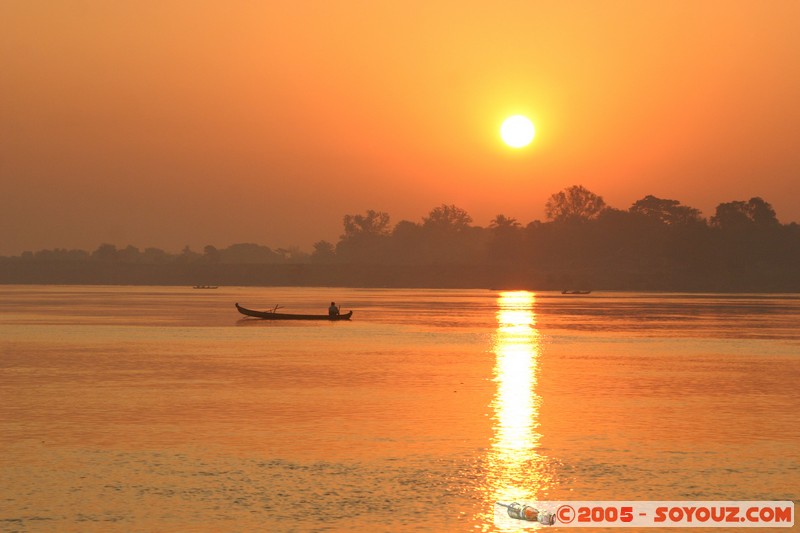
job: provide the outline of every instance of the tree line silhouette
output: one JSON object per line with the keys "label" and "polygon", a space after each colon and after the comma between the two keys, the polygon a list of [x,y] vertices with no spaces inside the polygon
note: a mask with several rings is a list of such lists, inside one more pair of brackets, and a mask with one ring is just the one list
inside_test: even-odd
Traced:
{"label": "tree line silhouette", "polygon": [[45,250],[0,259],[0,281],[8,283],[107,283],[378,286],[395,287],[482,287],[551,290],[571,289],[800,292],[800,225],[780,223],[772,206],[761,198],[721,203],[708,220],[698,210],[674,200],[647,195],[623,211],[606,205],[602,197],[577,184],[552,195],[545,204],[545,221],[536,220],[525,225],[513,218],[498,213],[486,227],[476,226],[464,208],[445,204],[435,207],[419,222],[404,220],[392,225],[389,213],[374,210],[343,216],[343,233],[337,242],[317,241],[309,254],[296,248],[275,249],[251,243],[236,244],[220,250],[208,244],[200,254],[187,247],[177,255],[152,247],[142,251],[132,246],[120,249],[105,243],[92,252],[76,250]]}

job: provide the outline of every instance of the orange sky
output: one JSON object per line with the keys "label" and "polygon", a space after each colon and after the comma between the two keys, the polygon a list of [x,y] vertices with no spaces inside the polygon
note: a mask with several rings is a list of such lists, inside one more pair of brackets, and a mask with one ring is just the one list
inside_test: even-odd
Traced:
{"label": "orange sky", "polygon": [[[653,2],[413,1],[262,2],[6,0],[0,6],[0,255],[55,247],[93,249],[103,242],[178,250],[254,242],[274,247],[297,245],[308,251],[317,239],[336,240],[342,231],[342,216],[372,209],[389,212],[393,223],[406,219],[417,221],[442,202],[465,208],[480,226],[500,212],[526,223],[541,218],[548,195],[578,183],[603,196],[610,205],[624,209],[647,194],[679,200],[711,215],[717,203],[760,196],[773,204],[782,222],[800,221],[800,30],[800,1]],[[533,145],[517,151],[503,147],[498,132],[502,119],[517,112],[530,116],[538,130]]]}

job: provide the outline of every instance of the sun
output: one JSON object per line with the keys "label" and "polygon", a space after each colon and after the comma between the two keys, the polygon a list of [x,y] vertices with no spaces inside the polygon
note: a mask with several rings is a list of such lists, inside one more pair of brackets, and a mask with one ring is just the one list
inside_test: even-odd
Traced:
{"label": "sun", "polygon": [[500,130],[501,136],[504,142],[509,146],[513,148],[521,148],[528,145],[532,140],[535,134],[534,124],[526,117],[521,115],[515,115],[506,119],[503,123]]}

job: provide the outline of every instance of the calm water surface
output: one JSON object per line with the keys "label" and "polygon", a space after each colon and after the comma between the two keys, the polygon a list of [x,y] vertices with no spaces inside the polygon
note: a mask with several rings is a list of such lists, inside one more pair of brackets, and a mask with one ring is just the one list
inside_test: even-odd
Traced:
{"label": "calm water surface", "polygon": [[[800,297],[796,295],[709,295],[598,293],[587,296],[480,290],[393,290],[250,288],[0,286],[0,531],[496,531],[493,502],[530,500],[800,500]],[[286,312],[324,312],[331,299],[354,311],[352,323],[275,323],[239,317],[233,303],[263,310],[281,304]]]}

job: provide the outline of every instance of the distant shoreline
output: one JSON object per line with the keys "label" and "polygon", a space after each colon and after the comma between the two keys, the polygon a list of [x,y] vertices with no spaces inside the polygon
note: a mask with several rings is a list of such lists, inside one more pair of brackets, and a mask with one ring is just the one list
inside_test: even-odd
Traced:
{"label": "distant shoreline", "polygon": [[[603,271],[583,270],[579,274],[564,272],[535,272],[481,265],[349,265],[291,264],[269,265],[133,265],[121,264],[107,265],[91,263],[72,264],[0,263],[0,285],[69,285],[170,286],[191,288],[196,286],[313,287],[440,289],[468,289],[554,291],[570,290],[656,292],[711,293],[800,293],[800,276],[740,278],[729,272],[709,278],[703,275],[693,279],[648,278],[639,272],[609,280]],[[586,295],[564,295],[576,298]],[[580,284],[574,283],[574,279],[580,279]]]}
{"label": "distant shoreline", "polygon": [[[402,220],[391,229],[388,214],[369,210],[366,215],[345,215],[345,232],[336,244],[319,240],[310,255],[295,249],[276,249],[253,243],[239,243],[220,249],[208,244],[200,254],[186,247],[177,255],[155,248],[118,247],[104,243],[93,251],[58,249],[26,252],[16,257],[0,257],[0,283],[27,284],[143,285],[170,286],[329,286],[333,287],[446,288],[524,287],[539,290],[599,291],[604,290],[736,293],[800,293],[800,224],[780,224],[771,205],[759,198],[721,204],[710,222],[700,217],[698,210],[648,195],[626,212],[609,208],[554,217],[553,222],[533,222],[524,227],[515,220],[499,214],[488,228],[470,225],[471,217],[455,205],[437,206],[421,224]],[[594,207],[604,205],[601,198],[580,187],[572,187],[552,198],[577,194]],[[556,207],[573,209],[572,202],[551,200]]]}
{"label": "distant shoreline", "polygon": [[[662,290],[636,289],[598,289],[587,295],[578,295],[562,294],[561,290],[548,288],[516,287],[501,288],[495,287],[458,287],[450,286],[446,287],[426,286],[374,286],[352,285],[229,285],[216,287],[220,289],[229,288],[259,288],[348,289],[434,290],[485,290],[491,292],[514,292],[518,291],[554,293],[554,296],[562,296],[566,298],[586,298],[611,295],[619,293],[712,295],[800,295],[800,290],[788,291],[743,291],[666,289]],[[30,283],[0,282],[0,286],[11,287],[18,286],[47,287],[45,286],[62,287],[146,287],[195,289],[191,285],[181,284],[146,284],[124,283]]]}

